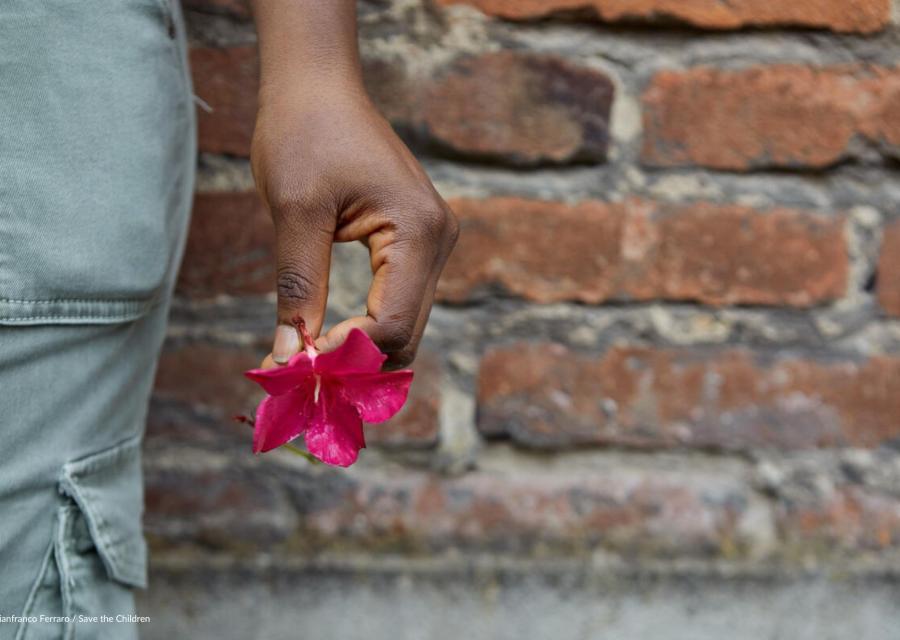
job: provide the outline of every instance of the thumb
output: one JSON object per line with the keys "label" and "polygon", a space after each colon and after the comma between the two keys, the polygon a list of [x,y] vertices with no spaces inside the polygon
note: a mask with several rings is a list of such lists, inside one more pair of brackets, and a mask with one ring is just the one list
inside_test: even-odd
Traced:
{"label": "thumb", "polygon": [[310,224],[289,223],[277,225],[277,325],[272,354],[273,360],[279,364],[284,364],[302,348],[295,321],[302,318],[313,338],[319,335],[324,321],[328,292],[328,284],[333,237],[333,230]]}

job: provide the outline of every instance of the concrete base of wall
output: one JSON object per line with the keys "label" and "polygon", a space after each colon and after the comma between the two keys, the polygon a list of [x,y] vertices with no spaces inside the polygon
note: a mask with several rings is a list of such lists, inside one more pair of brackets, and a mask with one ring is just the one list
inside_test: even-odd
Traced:
{"label": "concrete base of wall", "polygon": [[143,640],[201,639],[280,640],[528,640],[532,639],[583,640],[598,638],[621,640],[896,640],[900,635],[900,582],[895,579],[820,577],[788,578],[730,578],[718,577],[577,575],[573,572],[530,573],[465,571],[452,574],[416,571],[277,570],[261,576],[258,569],[202,572],[155,571],[149,592],[139,594],[138,612],[153,619],[140,627]]}

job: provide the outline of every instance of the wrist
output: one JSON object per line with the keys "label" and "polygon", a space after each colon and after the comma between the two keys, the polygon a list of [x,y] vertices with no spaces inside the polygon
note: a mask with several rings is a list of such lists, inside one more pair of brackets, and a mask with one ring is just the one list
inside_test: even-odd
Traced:
{"label": "wrist", "polygon": [[374,108],[365,89],[361,79],[346,75],[331,75],[318,73],[312,74],[297,73],[287,78],[270,78],[261,82],[259,90],[259,110],[288,110],[295,114],[328,110],[352,108]]}

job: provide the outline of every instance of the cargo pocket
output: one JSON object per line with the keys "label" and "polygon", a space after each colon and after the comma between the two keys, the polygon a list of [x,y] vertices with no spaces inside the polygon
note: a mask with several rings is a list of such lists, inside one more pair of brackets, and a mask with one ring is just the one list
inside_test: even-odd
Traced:
{"label": "cargo pocket", "polygon": [[61,507],[64,518],[61,529],[67,529],[69,536],[63,540],[66,551],[89,552],[85,545],[95,549],[109,578],[131,586],[146,587],[147,549],[142,530],[143,488],[140,463],[141,453],[141,436],[134,436],[125,441],[102,451],[64,465],[58,488],[71,501]]}
{"label": "cargo pocket", "polygon": [[64,465],[58,483],[61,498],[57,511],[53,539],[46,553],[37,580],[32,587],[15,640],[40,640],[47,639],[136,640],[138,636],[132,617],[134,613],[133,589],[147,586],[147,547],[142,531],[143,491],[140,464],[141,437],[135,436],[116,445]]}
{"label": "cargo pocket", "polygon": [[[120,616],[134,615],[133,587],[144,588],[147,584],[147,548],[141,525],[143,506],[143,495],[140,462],[141,437],[134,437],[110,448],[64,465],[58,488],[64,499],[59,509],[54,554],[60,577],[62,609],[68,620],[66,638],[79,638],[83,628],[85,637],[129,638],[134,626]],[[106,615],[113,620],[106,622],[78,622]]]}

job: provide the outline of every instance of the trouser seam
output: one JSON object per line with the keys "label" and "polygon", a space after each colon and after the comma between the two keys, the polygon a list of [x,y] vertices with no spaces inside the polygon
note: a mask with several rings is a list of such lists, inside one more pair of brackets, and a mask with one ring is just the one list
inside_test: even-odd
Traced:
{"label": "trouser seam", "polygon": [[[63,607],[63,615],[68,616],[72,613],[72,602],[71,585],[72,577],[66,553],[66,547],[72,524],[72,507],[66,505],[58,508],[58,525],[56,534],[55,555],[59,571],[59,578],[60,590]],[[71,640],[74,636],[74,621],[70,621],[65,624],[63,640]]]}
{"label": "trouser seam", "polygon": [[22,611],[22,619],[17,630],[14,640],[23,640],[27,628],[26,619],[29,615],[36,599],[39,590],[45,578],[54,549],[54,540],[51,536],[51,539],[44,554],[37,576],[32,585]]}

